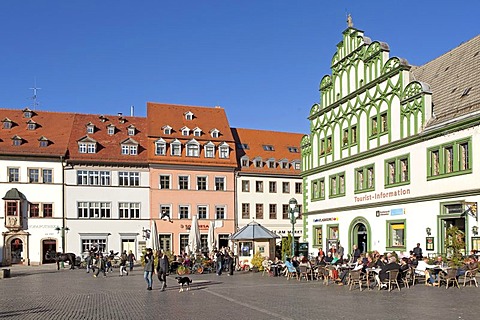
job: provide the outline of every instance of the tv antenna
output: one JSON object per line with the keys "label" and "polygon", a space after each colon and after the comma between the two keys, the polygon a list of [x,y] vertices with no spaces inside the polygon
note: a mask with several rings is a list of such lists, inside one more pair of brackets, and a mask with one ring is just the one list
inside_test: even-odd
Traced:
{"label": "tv antenna", "polygon": [[32,109],[35,110],[38,105],[37,96],[37,90],[41,90],[41,88],[38,88],[36,85],[36,77],[34,81],[34,87],[28,89],[33,90],[33,96],[31,98],[33,101],[33,105]]}

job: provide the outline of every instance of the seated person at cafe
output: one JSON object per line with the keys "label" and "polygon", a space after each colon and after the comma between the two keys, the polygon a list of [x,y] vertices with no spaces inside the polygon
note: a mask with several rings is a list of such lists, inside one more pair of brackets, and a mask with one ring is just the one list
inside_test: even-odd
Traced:
{"label": "seated person at cafe", "polygon": [[325,256],[325,261],[326,263],[330,263],[331,264],[333,260],[333,257],[331,252],[328,252],[326,258]]}
{"label": "seated person at cafe", "polygon": [[379,272],[377,281],[382,282],[388,279],[388,271],[395,270],[400,270],[400,266],[397,262],[396,257],[392,255],[392,256],[389,257],[389,262],[383,266],[381,268],[380,272]]}
{"label": "seated person at cafe", "polygon": [[291,259],[293,260],[291,261],[293,266],[297,271],[298,273],[299,271],[299,261],[297,256],[295,256]]}
{"label": "seated person at cafe", "polygon": [[310,261],[306,258],[308,257],[303,256],[299,264],[299,268],[300,266],[304,266],[308,268],[312,268],[311,267]]}
{"label": "seated person at cafe", "polygon": [[323,256],[318,256],[316,260],[316,266],[324,266],[326,265],[325,261],[325,257]]}
{"label": "seated person at cafe", "polygon": [[346,267],[340,272],[339,277],[336,281],[338,285],[342,285],[347,284],[348,279],[348,275],[349,275],[351,271],[363,270],[364,267],[363,260],[362,258],[358,258],[353,268],[353,269]]}
{"label": "seated person at cafe", "polygon": [[432,268],[431,269],[436,267],[436,265],[432,265],[428,264],[428,259],[429,258],[425,257],[423,259],[419,261],[415,271],[416,274],[425,276],[427,280],[425,284],[430,285],[430,286],[434,284],[436,279],[435,279],[434,275],[427,270],[428,268]]}
{"label": "seated person at cafe", "polygon": [[292,263],[291,258],[287,258],[285,264],[285,268],[286,268],[288,272],[297,272],[296,268],[294,267]]}

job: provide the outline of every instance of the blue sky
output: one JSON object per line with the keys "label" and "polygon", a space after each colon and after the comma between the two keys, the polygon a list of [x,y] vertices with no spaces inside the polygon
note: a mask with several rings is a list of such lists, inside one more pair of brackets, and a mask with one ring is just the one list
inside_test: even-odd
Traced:
{"label": "blue sky", "polygon": [[309,127],[308,114],[312,105],[319,101],[318,85],[323,75],[330,74],[329,63],[346,26],[346,11],[352,14],[354,25],[372,39],[388,42],[392,55],[404,58],[414,65],[422,65],[479,34],[478,20],[480,5],[479,0],[463,1],[379,1],[339,1],[222,0],[148,1],[105,0],[99,1],[24,1],[0,1],[0,108],[21,108],[32,105],[30,89],[37,81],[39,110],[108,114],[129,113],[131,104],[135,106],[135,115],[145,116],[147,101],[204,106],[220,105],[226,110],[231,126],[236,127],[308,133]]}

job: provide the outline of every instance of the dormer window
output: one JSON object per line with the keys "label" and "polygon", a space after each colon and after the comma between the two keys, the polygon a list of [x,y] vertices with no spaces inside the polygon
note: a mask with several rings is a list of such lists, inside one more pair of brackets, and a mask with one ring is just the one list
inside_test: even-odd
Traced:
{"label": "dormer window", "polygon": [[249,158],[247,157],[242,157],[241,160],[241,166],[244,167],[249,167]]}
{"label": "dormer window", "polygon": [[37,127],[37,123],[35,121],[31,120],[30,119],[27,123],[27,129],[30,130],[35,130]]}
{"label": "dormer window", "polygon": [[87,136],[86,136],[78,141],[78,145],[79,149],[78,148],[79,153],[88,153],[92,154],[96,153],[96,150],[97,142],[93,139]]}
{"label": "dormer window", "polygon": [[104,115],[100,115],[99,118],[101,122],[106,122],[108,120]]}
{"label": "dormer window", "polygon": [[138,142],[131,138],[127,138],[127,139],[121,142],[121,154],[124,155],[137,155],[138,153]]}
{"label": "dormer window", "polygon": [[297,147],[288,147],[289,152],[294,153],[299,153],[299,151]]}
{"label": "dormer window", "polygon": [[189,157],[198,157],[199,155],[199,143],[194,139],[193,139],[187,143],[186,146],[186,155]]}
{"label": "dormer window", "polygon": [[107,134],[110,135],[110,136],[115,134],[116,127],[113,125],[111,124],[107,126]]}
{"label": "dormer window", "polygon": [[274,151],[274,147],[271,145],[263,145],[262,148],[263,146],[263,150],[268,151]]}
{"label": "dormer window", "polygon": [[131,125],[127,128],[127,132],[129,136],[131,136],[135,135],[136,131],[136,130],[135,126]]}
{"label": "dormer window", "polygon": [[282,160],[279,162],[282,169],[287,169],[289,168],[289,164],[287,160]]}
{"label": "dormer window", "polygon": [[95,130],[95,128],[94,124],[90,122],[90,124],[89,122],[86,126],[87,130],[87,134],[93,134]]}
{"label": "dormer window", "polygon": [[165,126],[162,128],[164,132],[165,135],[171,135],[172,133],[172,129],[171,127],[167,125],[168,126]]}
{"label": "dormer window", "polygon": [[267,161],[268,167],[268,168],[275,169],[276,165],[276,163],[274,159],[270,159]]}
{"label": "dormer window", "polygon": [[254,162],[255,167],[260,168],[264,165],[263,164],[262,159],[258,157],[259,158],[255,158],[253,162]]}
{"label": "dormer window", "polygon": [[19,136],[16,135],[12,137],[12,142],[14,146],[18,146],[22,145],[23,141],[23,139]]}
{"label": "dormer window", "polygon": [[166,155],[166,144],[165,140],[161,139],[160,139],[155,142],[155,155]]}
{"label": "dormer window", "polygon": [[228,159],[229,157],[229,152],[230,148],[228,144],[224,142],[219,146],[219,157],[222,159]]}
{"label": "dormer window", "polygon": [[23,114],[23,117],[26,118],[31,118],[33,115],[33,113],[31,109],[27,108],[26,107],[23,111],[22,109]]}
{"label": "dormer window", "polygon": [[179,140],[175,139],[170,145],[171,153],[172,156],[181,156],[181,144]]}
{"label": "dormer window", "polygon": [[183,115],[185,115],[185,119],[188,120],[193,120],[194,114],[190,111],[187,112]]}
{"label": "dormer window", "polygon": [[182,136],[189,136],[190,134],[190,129],[187,127],[182,127],[181,130]]}
{"label": "dormer window", "polygon": [[200,137],[202,132],[203,131],[199,128],[197,126],[194,130],[193,128],[193,133],[195,137]]}
{"label": "dormer window", "polygon": [[49,140],[45,137],[43,136],[38,139],[39,141],[39,146],[42,147],[47,147],[49,144]]}
{"label": "dormer window", "polygon": [[299,170],[301,169],[300,162],[298,161],[294,161],[293,164],[295,170]]}
{"label": "dormer window", "polygon": [[10,129],[12,128],[12,124],[13,122],[9,118],[5,118],[1,121],[3,122],[2,128],[3,126],[3,129]]}
{"label": "dormer window", "polygon": [[247,150],[249,149],[249,145],[245,143],[238,143],[237,146],[237,148],[243,150]]}
{"label": "dormer window", "polygon": [[217,129],[212,129],[210,132],[212,138],[218,138],[220,134],[219,130]]}
{"label": "dormer window", "polygon": [[122,115],[122,113],[117,114],[119,115],[119,118],[118,119],[121,124],[125,123],[127,121],[126,118],[125,119]]}
{"label": "dormer window", "polygon": [[215,145],[210,141],[204,146],[205,158],[214,158],[215,156]]}

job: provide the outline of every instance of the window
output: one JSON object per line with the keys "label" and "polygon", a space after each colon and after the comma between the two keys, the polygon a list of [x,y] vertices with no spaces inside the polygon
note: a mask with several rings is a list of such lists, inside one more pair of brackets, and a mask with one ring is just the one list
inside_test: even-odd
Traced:
{"label": "window", "polygon": [[30,183],[38,183],[39,181],[39,176],[40,172],[39,169],[34,168],[32,169],[28,169],[29,184]]}
{"label": "window", "polygon": [[225,159],[229,158],[229,146],[225,144],[226,145],[221,145],[219,148],[219,156],[221,159]]}
{"label": "window", "polygon": [[277,192],[276,187],[276,182],[274,181],[270,181],[269,184],[269,192],[271,193],[275,193]]}
{"label": "window", "polygon": [[180,142],[172,142],[171,145],[171,155],[174,156],[181,156],[181,146]]}
{"label": "window", "polygon": [[219,136],[219,131],[217,129],[213,129],[211,132],[211,137],[214,138],[218,138]]}
{"label": "window", "polygon": [[110,185],[110,172],[108,171],[96,171],[78,170],[77,173],[77,184],[80,185]]}
{"label": "window", "polygon": [[383,112],[375,116],[370,119],[370,128],[371,136],[382,134],[388,132],[388,114],[387,112]]}
{"label": "window", "polygon": [[391,220],[387,222],[387,250],[399,250],[403,251],[406,250],[405,224],[406,224],[405,220]]}
{"label": "window", "polygon": [[53,183],[53,170],[51,169],[42,169],[42,182],[45,183]]}
{"label": "window", "polygon": [[250,181],[246,180],[242,180],[242,192],[249,192],[250,188]]}
{"label": "window", "polygon": [[254,161],[255,167],[260,168],[261,168],[263,164],[261,159],[255,159]]}
{"label": "window", "polygon": [[325,180],[324,178],[320,178],[312,181],[312,200],[321,200],[325,199]]}
{"label": "window", "polygon": [[160,207],[159,217],[163,219],[163,218],[168,217],[170,220],[171,218],[171,206],[167,204],[161,204]]}
{"label": "window", "polygon": [[225,211],[225,207],[223,206],[216,206],[215,208],[216,216],[215,214],[215,219],[221,220],[226,219]]}
{"label": "window", "polygon": [[248,203],[242,203],[242,219],[250,219],[250,204]]}
{"label": "window", "polygon": [[215,154],[215,147],[212,143],[205,145],[204,150],[205,148],[205,157],[208,158],[214,158]]}
{"label": "window", "polygon": [[158,141],[156,142],[155,143],[155,154],[158,155],[166,155],[166,145],[165,141]]}
{"label": "window", "polygon": [[188,245],[189,241],[189,235],[187,234],[180,234],[180,240],[179,238],[180,244],[180,252],[186,251],[185,250]]}
{"label": "window", "polygon": [[179,208],[179,219],[188,219],[190,218],[189,213],[189,206],[185,205],[180,205]]}
{"label": "window", "polygon": [[197,190],[207,190],[207,177],[203,176],[199,177],[197,177]]}
{"label": "window", "polygon": [[277,217],[277,208],[276,204],[269,204],[269,219],[276,219]]}
{"label": "window", "polygon": [[289,182],[282,182],[282,192],[285,193],[290,193],[290,186]]}
{"label": "window", "polygon": [[121,154],[126,155],[130,154],[129,153],[129,146],[127,145],[122,145],[121,148]]}
{"label": "window", "polygon": [[130,145],[122,144],[121,147],[121,154],[124,155],[137,155],[138,153],[138,146],[136,145]]}
{"label": "window", "polygon": [[19,137],[15,137],[14,139],[13,137],[12,143],[14,146],[18,146],[22,145],[23,139]]}
{"label": "window", "polygon": [[263,150],[268,151],[274,151],[274,147],[271,145],[263,145],[262,148],[263,146]]}
{"label": "window", "polygon": [[139,219],[140,217],[140,203],[136,203],[120,202],[119,205],[119,218],[122,219]]}
{"label": "window", "polygon": [[268,167],[274,169],[276,166],[276,164],[274,160],[268,160]]}
{"label": "window", "polygon": [[394,158],[385,160],[385,169],[386,173],[385,178],[385,187],[395,186],[408,184],[410,179],[409,170],[409,154],[404,155]]}
{"label": "window", "polygon": [[192,120],[193,118],[193,113],[190,111],[189,111],[185,113],[185,119],[188,120]]}
{"label": "window", "polygon": [[225,191],[225,177],[215,177],[215,190],[220,191]]}
{"label": "window", "polygon": [[163,128],[164,130],[164,134],[169,135],[172,133],[172,128],[168,126],[167,126]]}
{"label": "window", "polygon": [[282,219],[289,219],[289,205],[287,204],[283,204],[282,207]]}
{"label": "window", "polygon": [[288,147],[288,151],[292,153],[299,153],[299,151],[297,147]]}
{"label": "window", "polygon": [[374,165],[372,164],[367,166],[355,169],[355,192],[358,193],[363,192],[370,191],[374,190],[375,186],[374,181]]}
{"label": "window", "polygon": [[317,226],[315,227],[314,228],[314,246],[322,248],[323,242],[323,233],[322,226]]}
{"label": "window", "polygon": [[106,238],[101,238],[103,239],[81,239],[82,247],[82,252],[88,252],[91,248],[95,246],[98,250],[100,252],[107,252],[107,242]]}
{"label": "window", "polygon": [[159,180],[159,189],[170,189],[170,176],[168,175],[160,175]]}
{"label": "window", "polygon": [[86,144],[87,149],[87,153],[96,153],[96,143],[90,143]]}
{"label": "window", "polygon": [[263,219],[263,204],[256,204],[256,219]]}
{"label": "window", "polygon": [[160,248],[161,250],[168,251],[172,251],[171,246],[171,235],[160,234],[159,236]]}
{"label": "window", "polygon": [[182,132],[182,136],[188,136],[190,132],[191,131],[187,128],[183,128],[181,132]]}
{"label": "window", "polygon": [[329,136],[326,138],[326,142],[325,153],[327,154],[331,154],[332,152],[332,138],[333,137]]}
{"label": "window", "polygon": [[189,188],[189,176],[180,176],[178,177],[179,181],[179,186],[177,187],[181,190],[188,190]]}
{"label": "window", "polygon": [[30,203],[30,217],[32,218],[36,218],[40,217],[40,205],[37,203]]}
{"label": "window", "polygon": [[43,203],[42,205],[42,209],[43,217],[53,217],[53,204],[49,203]]}
{"label": "window", "polygon": [[249,149],[249,145],[245,143],[238,143],[237,146],[237,148],[243,150],[247,150]]}
{"label": "window", "polygon": [[343,172],[338,174],[330,176],[330,198],[341,196],[345,196],[345,173]]}
{"label": "window", "polygon": [[208,213],[207,206],[205,205],[198,205],[197,207],[197,211],[198,219],[208,219]]}
{"label": "window", "polygon": [[256,192],[263,192],[263,182],[261,181],[256,181]]}
{"label": "window", "polygon": [[35,122],[29,122],[27,125],[27,130],[35,130],[37,125]]}
{"label": "window", "polygon": [[189,157],[198,157],[199,155],[199,145],[195,143],[192,142],[192,143],[187,144],[186,148],[187,150],[187,154],[185,154]]}
{"label": "window", "polygon": [[78,202],[77,205],[78,218],[92,218],[96,219],[105,218],[111,218],[111,203],[107,202]]}
{"label": "window", "polygon": [[81,143],[77,144],[79,145],[79,153],[87,153],[87,144],[85,143]]}
{"label": "window", "polygon": [[427,158],[429,169],[427,175],[427,180],[452,176],[469,173],[473,172],[472,171],[471,137],[467,139],[450,142],[440,146],[429,148],[427,152]]}
{"label": "window", "polygon": [[114,135],[115,133],[115,126],[108,126],[107,129],[107,134],[110,135]]}
{"label": "window", "polygon": [[280,164],[281,164],[281,168],[284,169],[289,169],[289,163],[286,161],[281,161]]}
{"label": "window", "polygon": [[295,170],[299,170],[301,169],[301,165],[300,162],[297,161],[293,163],[294,167]]}
{"label": "window", "polygon": [[11,129],[12,125],[12,122],[10,121],[3,121],[3,129]]}
{"label": "window", "polygon": [[139,186],[140,174],[139,172],[120,172],[118,173],[119,181],[119,186]]}
{"label": "window", "polygon": [[131,136],[135,135],[136,131],[137,130],[133,127],[131,127],[127,129],[127,133],[130,137]]}
{"label": "window", "polygon": [[302,183],[300,182],[296,182],[295,185],[295,192],[296,194],[300,194],[304,193],[302,191]]}
{"label": "window", "polygon": [[8,176],[9,182],[19,182],[19,168],[15,168],[9,167],[8,170]]}
{"label": "window", "polygon": [[199,137],[201,136],[201,130],[200,129],[196,129],[192,132],[194,132],[194,136]]}

